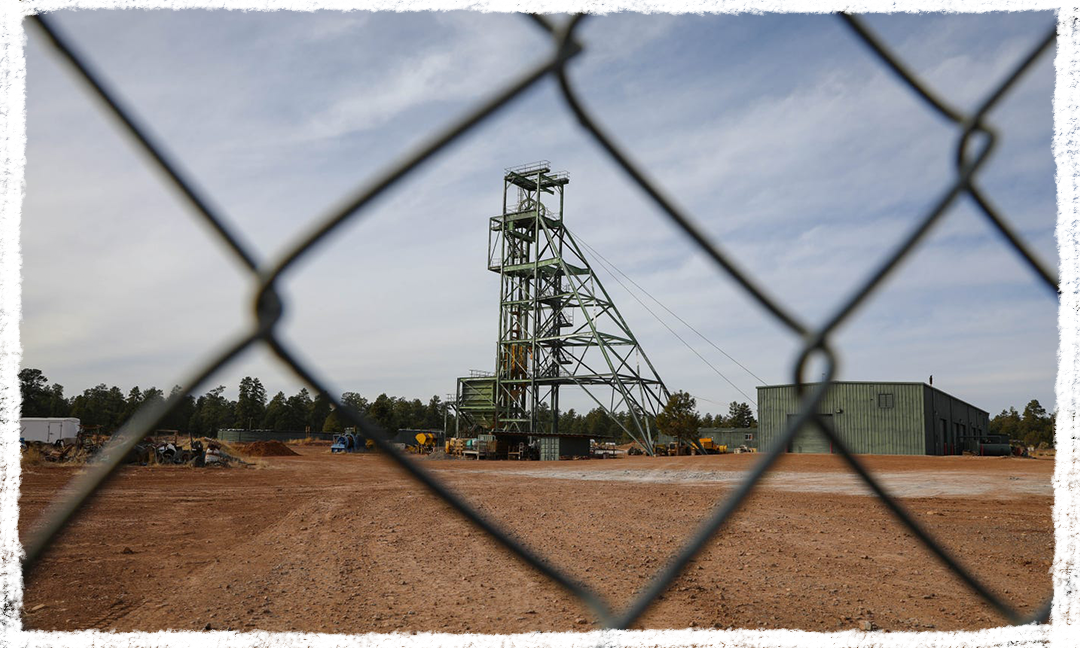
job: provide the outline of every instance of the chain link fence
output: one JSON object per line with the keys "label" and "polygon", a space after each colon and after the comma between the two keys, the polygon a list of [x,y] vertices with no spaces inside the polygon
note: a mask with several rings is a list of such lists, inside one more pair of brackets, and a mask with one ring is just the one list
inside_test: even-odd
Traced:
{"label": "chain link fence", "polygon": [[[122,428],[91,469],[75,478],[65,495],[51,504],[31,530],[22,566],[24,578],[98,489],[114,474],[125,456],[187,396],[202,387],[220,368],[257,345],[266,345],[280,361],[316,392],[325,394],[341,414],[405,472],[522,561],[583,602],[605,628],[624,629],[634,624],[710,541],[714,540],[804,425],[812,425],[828,437],[837,453],[903,525],[980,597],[1013,625],[1048,621],[1052,600],[1047,601],[1032,615],[1024,616],[960,564],[951,550],[938,543],[869,473],[818,413],[818,405],[838,370],[831,339],[835,331],[923,241],[931,228],[945,218],[963,196],[968,196],[1046,288],[1049,299],[1059,298],[1057,276],[1030,249],[978,186],[977,175],[994,149],[999,134],[984,119],[1036,61],[1053,49],[1057,27],[1036,40],[1025,58],[970,112],[960,112],[928,87],[856,17],[844,14],[838,17],[893,74],[935,112],[953,123],[956,136],[955,174],[949,187],[881,263],[820,327],[814,328],[778,303],[755,278],[748,275],[695,225],[615,142],[595,116],[583,107],[565,66],[585,51],[575,33],[588,16],[578,15],[561,22],[533,14],[527,18],[551,37],[551,49],[544,60],[523,72],[458,121],[431,136],[413,157],[387,169],[346,199],[346,206],[323,217],[314,229],[278,258],[262,264],[241,244],[221,214],[215,212],[160,141],[45,15],[29,18],[59,56],[67,62],[146,153],[149,160],[176,185],[196,215],[208,223],[247,270],[255,290],[249,332],[224,344],[210,361],[179,381],[188,388],[159,404],[139,410]],[[592,589],[563,572],[477,512],[430,473],[391,446],[380,429],[328,392],[316,368],[303,364],[277,332],[286,307],[276,288],[300,258],[312,253],[347,222],[362,218],[367,204],[546,77],[555,77],[568,107],[586,133],[712,261],[803,344],[791,376],[801,395],[800,411],[739,486],[718,505],[626,609],[614,609]],[[825,379],[810,386],[804,372],[811,358],[824,362]]]}

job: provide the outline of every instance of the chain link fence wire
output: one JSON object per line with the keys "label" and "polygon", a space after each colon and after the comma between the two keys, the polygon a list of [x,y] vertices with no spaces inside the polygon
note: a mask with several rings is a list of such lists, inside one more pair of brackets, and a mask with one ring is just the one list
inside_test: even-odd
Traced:
{"label": "chain link fence wire", "polygon": [[[684,569],[724,527],[804,425],[812,425],[826,436],[848,465],[891,512],[893,516],[960,579],[1011,624],[1044,623],[1049,620],[1052,598],[1026,617],[992,591],[912,517],[863,466],[818,413],[818,406],[839,370],[830,337],[924,239],[964,195],[970,197],[1008,245],[1019,256],[1055,300],[1060,294],[1056,275],[1030,249],[977,185],[977,175],[992,153],[999,134],[984,118],[1055,42],[1056,27],[1040,38],[1021,61],[972,112],[962,113],[929,88],[858,17],[841,13],[840,19],[891,72],[934,111],[954,123],[957,137],[954,180],[930,211],[913,222],[913,228],[820,328],[812,328],[786,309],[711,240],[618,145],[581,102],[565,67],[585,51],[574,35],[588,16],[579,14],[561,22],[533,14],[527,18],[551,37],[552,49],[543,61],[524,71],[460,119],[430,136],[409,158],[386,167],[380,175],[340,202],[343,206],[315,221],[317,225],[277,259],[260,262],[236,235],[228,221],[188,177],[181,164],[46,15],[29,18],[61,59],[65,60],[196,213],[210,225],[249,274],[255,288],[250,331],[224,343],[178,383],[188,387],[157,404],[141,408],[118,432],[91,469],[73,480],[65,495],[48,506],[30,532],[22,565],[24,579],[89,500],[110,479],[128,453],[188,395],[196,393],[219,370],[256,345],[265,345],[310,388],[329,399],[338,411],[397,466],[511,553],[585,604],[605,628],[625,629],[635,624]],[[556,79],[566,104],[584,131],[698,247],[752,298],[803,342],[792,376],[801,396],[799,412],[733,493],[721,501],[625,610],[615,610],[593,589],[563,572],[479,513],[426,470],[389,444],[382,429],[331,394],[316,368],[301,362],[278,334],[278,325],[287,307],[277,292],[278,281],[303,257],[312,253],[345,223],[363,218],[365,205],[549,75]],[[825,378],[812,385],[805,380],[806,365],[812,358],[825,364]]]}

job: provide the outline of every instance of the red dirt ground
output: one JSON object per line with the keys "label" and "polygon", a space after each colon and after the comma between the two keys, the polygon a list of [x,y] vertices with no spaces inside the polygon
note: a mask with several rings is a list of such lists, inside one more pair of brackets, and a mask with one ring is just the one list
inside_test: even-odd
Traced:
{"label": "red dirt ground", "polygon": [[[297,447],[300,456],[266,458],[266,467],[219,471],[167,466],[125,468],[27,579],[23,620],[27,629],[228,629],[351,633],[405,631],[513,633],[594,629],[594,619],[581,603],[507,553],[381,456],[331,455],[325,447]],[[865,620],[886,631],[979,629],[1005,622],[913,539],[875,498],[864,495],[835,456],[787,456],[713,542],[641,619],[638,628],[720,627],[789,628],[823,631],[856,628]],[[570,462],[425,462],[421,464],[517,538],[621,608],[648,580],[760,454]],[[879,456],[863,460],[904,496],[903,503],[981,579],[1022,611],[1032,611],[1051,592],[1053,461],[1015,458]],[[74,473],[72,467],[36,466],[23,470],[21,533]]]}
{"label": "red dirt ground", "polygon": [[232,443],[232,447],[245,456],[253,457],[284,456],[296,456],[299,454],[279,441],[257,441],[248,443]]}

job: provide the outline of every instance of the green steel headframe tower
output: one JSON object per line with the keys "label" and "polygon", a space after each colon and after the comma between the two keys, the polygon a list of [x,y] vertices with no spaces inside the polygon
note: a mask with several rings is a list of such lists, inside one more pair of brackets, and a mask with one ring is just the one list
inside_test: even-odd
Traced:
{"label": "green steel headframe tower", "polygon": [[[482,426],[502,435],[558,436],[559,395],[561,386],[578,386],[651,455],[655,416],[669,399],[667,389],[569,231],[563,225],[564,190],[569,181],[567,173],[551,173],[548,161],[505,170],[502,214],[490,219],[488,269],[500,275],[500,304],[495,373],[489,379],[492,392],[484,399],[494,407],[490,416],[482,416]],[[614,415],[618,411],[629,412],[629,424]]]}

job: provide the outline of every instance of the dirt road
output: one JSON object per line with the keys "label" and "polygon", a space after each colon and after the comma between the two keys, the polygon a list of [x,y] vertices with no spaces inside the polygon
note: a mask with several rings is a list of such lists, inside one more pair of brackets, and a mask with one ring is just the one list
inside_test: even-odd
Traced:
{"label": "dirt road", "polygon": [[[128,468],[123,471],[31,575],[26,588],[24,623],[29,629],[255,629],[345,633],[411,631],[512,633],[595,629],[594,619],[573,597],[522,564],[377,455],[330,455],[324,447],[303,447],[297,457],[266,457],[263,469]],[[867,620],[884,630],[975,629],[999,625],[1004,621],[952,576],[831,456],[787,456],[721,534],[641,619],[640,628],[716,627],[850,629]],[[419,461],[519,539],[618,605],[625,605],[758,457],[753,454],[570,462],[503,462]],[[881,456],[864,459],[932,532],[994,589],[1023,610],[1032,610],[1051,592],[1053,461],[1009,458]],[[72,468],[37,466],[23,471],[21,533],[73,474]]]}

